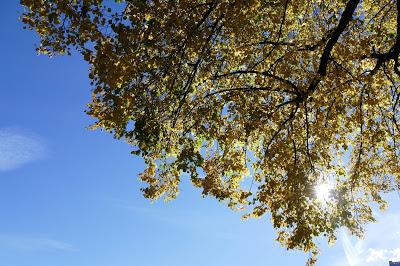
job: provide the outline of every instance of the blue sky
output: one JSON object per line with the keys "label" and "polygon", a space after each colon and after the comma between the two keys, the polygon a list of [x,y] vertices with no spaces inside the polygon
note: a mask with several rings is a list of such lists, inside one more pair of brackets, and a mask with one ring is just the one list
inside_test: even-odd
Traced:
{"label": "blue sky", "polygon": [[[94,122],[83,112],[90,99],[90,88],[87,76],[88,67],[79,56],[52,58],[36,55],[34,49],[37,40],[33,32],[23,30],[18,18],[19,7],[16,1],[4,0],[0,2],[2,32],[0,46],[2,52],[0,68],[1,77],[0,92],[0,266],[154,266],[253,265],[303,265],[308,255],[300,252],[289,252],[282,248],[274,241],[275,235],[268,218],[244,221],[235,213],[211,199],[201,197],[200,192],[184,181],[181,193],[177,200],[166,204],[161,201],[152,204],[143,198],[139,190],[142,185],[136,175],[145,167],[139,157],[132,156],[128,146],[103,132],[87,130],[87,126]],[[400,259],[400,198],[394,194],[388,196],[392,205],[387,212],[379,215],[380,224],[368,226],[366,239],[362,240],[351,238],[344,232],[339,232],[339,239],[334,247],[329,247],[322,241],[322,252],[318,265],[388,265],[387,259]]]}

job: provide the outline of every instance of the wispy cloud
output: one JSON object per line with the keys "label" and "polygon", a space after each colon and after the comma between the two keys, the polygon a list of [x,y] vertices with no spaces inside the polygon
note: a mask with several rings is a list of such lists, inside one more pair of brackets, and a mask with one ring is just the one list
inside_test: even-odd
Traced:
{"label": "wispy cloud", "polygon": [[364,239],[354,239],[344,232],[342,233],[341,240],[344,252],[346,256],[347,265],[352,266],[387,266],[389,260],[396,261],[400,261],[400,250],[399,246],[400,240],[400,215],[391,214],[381,215],[378,219],[380,223],[368,225]]}
{"label": "wispy cloud", "polygon": [[0,129],[0,171],[6,171],[15,169],[27,163],[34,161],[39,160],[45,157],[46,151],[45,145],[43,143],[39,138],[30,134],[24,133],[18,130],[6,129]]}
{"label": "wispy cloud", "polygon": [[377,249],[369,248],[367,251],[366,262],[369,263],[373,263],[373,265],[376,265],[376,263],[383,263],[388,264],[386,263],[390,260],[395,261],[399,261],[400,259],[400,248],[390,249]]}
{"label": "wispy cloud", "polygon": [[68,251],[75,250],[71,244],[61,241],[47,238],[36,238],[19,236],[9,235],[0,235],[0,247],[9,248],[26,251],[49,251],[53,250]]}

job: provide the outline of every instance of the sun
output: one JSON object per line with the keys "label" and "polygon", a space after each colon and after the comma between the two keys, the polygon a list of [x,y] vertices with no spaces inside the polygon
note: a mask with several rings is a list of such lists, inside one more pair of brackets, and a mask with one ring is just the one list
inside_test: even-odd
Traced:
{"label": "sun", "polygon": [[332,185],[331,185],[328,183],[322,183],[315,186],[315,191],[317,200],[322,203],[325,203],[329,201],[331,197]]}

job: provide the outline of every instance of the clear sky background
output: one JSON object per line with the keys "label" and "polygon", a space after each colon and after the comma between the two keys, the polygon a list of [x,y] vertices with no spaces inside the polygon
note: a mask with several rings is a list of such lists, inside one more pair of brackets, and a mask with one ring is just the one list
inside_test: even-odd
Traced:
{"label": "clear sky background", "polygon": [[[37,39],[34,33],[23,29],[18,19],[20,8],[17,1],[1,0],[0,87],[0,266],[205,266],[232,266],[303,265],[309,255],[301,252],[287,251],[274,241],[276,237],[268,217],[245,221],[236,213],[212,199],[201,197],[200,192],[184,180],[178,199],[167,204],[161,201],[152,204],[143,198],[139,190],[142,185],[136,175],[145,167],[140,158],[130,155],[130,149],[125,143],[113,139],[111,135],[100,131],[91,131],[86,128],[93,122],[84,112],[86,104],[90,101],[90,87],[88,79],[88,67],[78,55],[50,59],[45,56],[37,56],[34,49]],[[388,265],[387,260],[400,260],[400,197],[396,194],[388,196],[391,206],[387,212],[377,215],[381,223],[368,226],[366,239],[360,240],[350,237],[344,231],[338,233],[339,238],[335,246],[329,247],[321,239],[322,251],[318,265],[338,266],[343,265]]]}

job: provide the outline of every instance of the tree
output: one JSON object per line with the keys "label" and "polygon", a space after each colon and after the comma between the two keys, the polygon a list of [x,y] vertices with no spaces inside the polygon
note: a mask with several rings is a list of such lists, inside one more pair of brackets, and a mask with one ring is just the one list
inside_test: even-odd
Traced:
{"label": "tree", "polygon": [[[313,0],[171,0],[137,0],[108,2],[100,0],[21,0],[24,10],[21,19],[29,29],[35,29],[41,39],[38,52],[52,55],[69,54],[76,49],[90,65],[90,77],[93,87],[93,98],[86,112],[97,120],[92,128],[101,128],[132,145],[134,153],[143,157],[148,166],[139,177],[149,185],[143,189],[145,197],[153,200],[163,196],[166,200],[176,198],[180,178],[187,177],[204,193],[226,203],[233,209],[246,209],[246,217],[259,217],[266,213],[270,214],[280,242],[289,249],[299,249],[317,254],[316,237],[325,236],[332,243],[339,227],[346,227],[353,234],[362,235],[364,225],[374,220],[372,209],[375,203],[383,210],[387,204],[381,195],[396,189],[400,184],[399,143],[400,139],[399,108],[400,1],[346,0],[329,1]],[[315,187],[327,180],[333,184],[328,202],[317,201]],[[314,256],[308,263],[315,263]]]}

